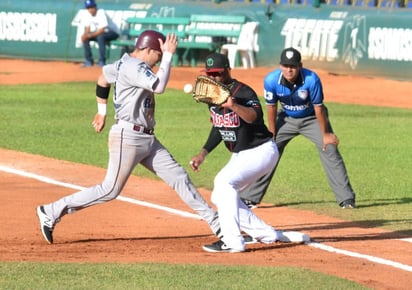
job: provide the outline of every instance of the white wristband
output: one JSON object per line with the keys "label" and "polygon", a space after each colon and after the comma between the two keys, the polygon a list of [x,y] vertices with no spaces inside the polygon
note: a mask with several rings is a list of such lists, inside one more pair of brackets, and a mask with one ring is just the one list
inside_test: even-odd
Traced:
{"label": "white wristband", "polygon": [[104,117],[107,113],[107,104],[99,103],[97,103],[98,109],[98,114],[100,115],[104,115]]}
{"label": "white wristband", "polygon": [[163,53],[162,60],[163,61],[171,62],[173,55],[173,54],[167,51]]}

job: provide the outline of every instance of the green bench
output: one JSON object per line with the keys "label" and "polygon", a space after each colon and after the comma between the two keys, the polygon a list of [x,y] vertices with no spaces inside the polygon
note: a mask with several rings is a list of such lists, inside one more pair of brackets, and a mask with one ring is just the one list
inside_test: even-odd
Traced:
{"label": "green bench", "polygon": [[111,44],[119,47],[123,48],[122,51],[131,51],[135,44],[137,37],[144,31],[150,29],[159,31],[165,34],[170,33],[174,33],[180,38],[186,37],[185,29],[190,22],[190,17],[146,17],[142,18],[138,17],[133,17],[126,19],[126,26],[123,30],[121,34],[125,36],[125,39],[120,39],[112,41]]}
{"label": "green bench", "polygon": [[134,37],[138,37],[144,30],[151,29],[159,31],[166,35],[168,33],[175,33],[179,37],[183,37],[187,36],[185,31],[186,27],[190,22],[190,19],[186,17],[152,17],[148,18],[131,18],[127,21],[130,26],[129,32],[129,36]]}
{"label": "green bench", "polygon": [[190,16],[190,24],[187,26],[186,31],[187,37],[180,40],[178,48],[185,50],[182,56],[183,59],[189,59],[191,66],[196,66],[202,51],[215,52],[219,52],[222,45],[226,43],[236,43],[237,39],[239,36],[243,25],[247,20],[245,16],[227,15],[213,15],[195,14]]}
{"label": "green bench", "polygon": [[222,45],[226,43],[236,43],[243,25],[246,21],[246,16],[224,15],[211,15],[195,14],[188,17],[151,17],[139,18],[135,17],[126,19],[127,27],[124,32],[127,36],[127,39],[121,39],[110,42],[113,45],[124,48],[123,51],[130,51],[134,45],[137,37],[144,31],[148,29],[156,30],[165,34],[170,33],[175,33],[179,39],[178,49],[173,59],[173,67],[188,61],[192,67],[197,65],[202,51],[213,52],[219,52]]}

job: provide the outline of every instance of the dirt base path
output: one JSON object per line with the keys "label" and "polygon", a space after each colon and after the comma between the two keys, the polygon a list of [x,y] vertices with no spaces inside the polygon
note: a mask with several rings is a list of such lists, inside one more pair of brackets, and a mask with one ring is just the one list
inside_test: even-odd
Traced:
{"label": "dirt base path", "polygon": [[[0,149],[0,166],[36,174],[64,182],[66,186],[57,185],[0,170],[0,218],[4,221],[0,230],[0,261],[114,262],[151,262],[283,266],[297,266],[345,278],[375,289],[407,289],[412,281],[412,270],[399,268],[363,258],[325,251],[315,247],[321,245],[379,258],[410,266],[412,243],[398,239],[404,237],[379,228],[364,228],[357,224],[319,215],[309,211],[303,211],[267,204],[255,210],[258,215],[278,229],[301,231],[311,235],[314,245],[275,244],[271,245],[251,245],[245,254],[212,254],[202,251],[201,246],[214,240],[206,224],[198,219],[179,216],[156,209],[117,200],[82,211],[66,217],[55,227],[55,243],[51,246],[45,243],[39,230],[35,209],[37,205],[50,202],[73,192],[69,184],[86,187],[100,182],[106,173],[104,169],[47,158],[40,156]],[[409,83],[390,80],[361,78],[331,75],[319,70],[323,82],[327,101],[332,102],[412,108]],[[0,84],[17,84],[96,80],[100,72],[99,68],[82,69],[79,64],[56,62],[36,62],[0,59]],[[168,186],[160,182],[132,176],[121,196],[128,197],[188,212],[191,212]],[[269,69],[233,70],[233,76],[248,83],[261,95],[262,89],[262,79]],[[193,81],[200,68],[174,68],[171,76],[170,87],[183,88],[184,84]],[[210,192],[201,188],[201,193],[210,201]],[[396,103],[390,100],[396,97]]]}
{"label": "dirt base path", "polygon": [[[379,78],[371,78],[330,74],[326,71],[316,70],[322,81],[326,102],[346,103],[389,107],[408,108],[412,108],[412,95],[411,91],[412,87],[411,83]],[[0,59],[0,84],[14,84],[47,83],[78,81],[96,81],[102,69],[96,66],[91,68],[81,68],[81,64],[68,62],[33,62],[25,60]],[[263,95],[263,77],[274,68],[256,68],[247,70],[241,69],[235,69],[231,71],[233,77],[245,82],[253,88],[259,95]],[[169,82],[169,87],[180,89],[187,83],[192,83],[198,74],[200,73],[201,67],[196,68],[186,67],[177,67],[172,69],[171,78]]]}

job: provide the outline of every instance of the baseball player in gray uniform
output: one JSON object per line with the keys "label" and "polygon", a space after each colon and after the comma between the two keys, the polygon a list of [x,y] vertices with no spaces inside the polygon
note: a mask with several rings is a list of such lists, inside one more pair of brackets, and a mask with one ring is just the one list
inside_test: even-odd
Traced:
{"label": "baseball player in gray uniform", "polygon": [[[111,85],[114,84],[113,98],[115,113],[115,123],[111,128],[109,136],[109,161],[106,175],[102,183],[60,199],[52,203],[39,206],[37,211],[43,236],[48,243],[53,244],[53,230],[56,224],[66,214],[115,199],[121,192],[133,169],[140,163],[158,176],[177,192],[181,199],[208,223],[213,233],[219,236],[220,228],[217,213],[205,201],[192,183],[185,169],[175,161],[173,157],[154,135],[155,119],[155,94],[160,94],[164,92],[169,79],[172,55],[176,52],[178,42],[175,34],[164,35],[154,30],[146,30],[139,37],[136,43],[135,49],[132,53],[123,55],[120,60],[103,67],[103,73],[98,79],[96,87],[96,95],[98,106],[98,111],[92,123],[96,132],[102,132],[106,122],[106,107]],[[157,73],[153,72],[153,68],[160,60],[160,64]]]}

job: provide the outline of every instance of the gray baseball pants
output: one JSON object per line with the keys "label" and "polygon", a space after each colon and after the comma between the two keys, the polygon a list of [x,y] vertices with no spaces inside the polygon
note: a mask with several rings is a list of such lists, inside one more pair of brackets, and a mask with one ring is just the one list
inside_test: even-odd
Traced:
{"label": "gray baseball pants", "polygon": [[[318,150],[321,162],[326,174],[329,183],[335,195],[336,200],[338,204],[349,199],[355,199],[355,194],[351,186],[345,165],[337,146],[328,144],[326,150],[322,152],[323,139],[316,116],[311,116],[303,118],[293,118],[286,116],[283,112],[279,112],[276,124],[276,132],[275,141],[278,147],[280,159],[287,144],[296,136],[301,135],[307,138],[315,144]],[[252,201],[256,203],[260,203],[264,196],[275,173],[279,160],[273,171],[260,178],[257,182],[253,184],[240,193],[241,198]],[[329,132],[334,132],[329,121],[327,125]],[[295,174],[303,174],[297,169]],[[325,106],[326,114],[327,110]]]}
{"label": "gray baseball pants", "polygon": [[109,144],[109,161],[106,175],[102,183],[73,194],[62,198],[53,203],[44,206],[46,214],[51,217],[57,222],[66,214],[115,199],[120,194],[133,170],[139,163],[157,175],[176,191],[182,200],[208,223],[213,233],[217,233],[220,228],[217,212],[210,207],[200,194],[192,183],[185,169],[177,163],[165,147],[159,142],[155,136],[136,132],[129,128],[124,128],[120,125],[116,124],[110,129]]}

